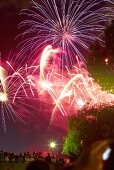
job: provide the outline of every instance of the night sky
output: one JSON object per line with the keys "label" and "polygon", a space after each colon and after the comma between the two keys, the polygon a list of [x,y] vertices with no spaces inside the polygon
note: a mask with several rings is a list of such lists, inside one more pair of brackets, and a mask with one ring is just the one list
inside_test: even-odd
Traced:
{"label": "night sky", "polygon": [[[37,151],[46,151],[48,147],[47,146],[48,142],[52,139],[56,140],[60,147],[64,136],[66,132],[65,128],[63,128],[63,124],[64,122],[60,116],[60,120],[57,118],[55,121],[54,125],[49,126],[49,123],[51,115],[51,109],[49,109],[48,104],[42,104],[42,102],[37,102],[33,105],[37,108],[33,110],[35,117],[34,116],[25,114],[24,117],[25,124],[15,122],[15,123],[10,119],[6,118],[7,132],[7,134],[5,134],[2,128],[2,125],[0,125],[0,150],[8,151],[17,153],[36,150]],[[22,18],[19,15],[21,9],[30,7],[30,4],[28,0],[1,0],[0,3],[0,49],[2,60],[4,60],[8,57],[10,53],[16,53],[18,52],[17,45],[19,43],[17,39],[15,41],[15,37],[19,34],[18,25]],[[0,124],[1,122],[1,116],[0,118]],[[21,109],[20,107],[20,111],[21,113]]]}

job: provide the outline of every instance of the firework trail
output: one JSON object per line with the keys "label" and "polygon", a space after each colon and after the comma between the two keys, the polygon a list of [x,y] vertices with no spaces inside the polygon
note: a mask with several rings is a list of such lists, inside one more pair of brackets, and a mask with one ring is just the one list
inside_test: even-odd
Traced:
{"label": "firework trail", "polygon": [[57,49],[54,50],[54,48],[53,50],[51,45],[49,45],[46,47],[45,48],[42,54],[42,56],[40,62],[40,79],[44,78],[45,77],[44,72],[45,68],[47,65],[47,63],[49,59],[48,59],[51,55],[51,53],[56,53],[60,51]]}
{"label": "firework trail", "polygon": [[[60,110],[62,115],[65,117],[71,116],[72,114],[76,115],[80,112],[77,112],[84,109],[98,108],[114,105],[114,94],[109,93],[105,91],[102,91],[100,86],[94,82],[94,81],[89,75],[89,73],[87,76],[87,71],[85,70],[80,70],[76,67],[75,66],[76,73],[72,71],[71,75],[70,73],[69,75],[69,79],[67,80],[66,81],[63,88],[60,92],[58,96],[57,105],[56,103],[52,113],[51,122],[53,122],[55,117],[56,117],[56,112],[58,109],[58,102],[60,107],[61,106],[64,108]],[[77,75],[77,69],[79,73]]]}
{"label": "firework trail", "polygon": [[[22,67],[16,70],[14,68],[7,60],[5,66],[5,67],[0,66],[0,106],[2,126],[5,132],[7,131],[6,124],[6,120],[11,118],[14,122],[20,122],[25,123],[25,122],[23,118],[26,113],[31,115],[34,116],[31,112],[31,109],[35,108],[31,105],[33,104],[28,104],[27,100],[30,100],[34,95],[33,88],[31,88],[31,82],[30,82],[28,77],[27,70],[29,70],[30,72],[31,66],[30,68],[26,66],[27,67]],[[34,70],[32,67],[32,71]],[[31,75],[32,77],[32,73],[31,71]],[[35,68],[36,70],[36,67]]]}
{"label": "firework trail", "polygon": [[[96,40],[103,44],[102,35],[107,23],[111,20],[112,16],[111,14],[112,10],[109,5],[107,5],[108,0],[79,0],[76,1],[72,0],[61,0],[61,2],[56,0],[42,0],[40,4],[32,0],[33,9],[31,10],[26,9],[22,10],[22,14],[27,18],[20,23],[19,27],[24,27],[25,31],[21,35],[25,38],[20,45],[22,46],[21,50],[19,54],[21,56],[26,54],[31,57],[35,56],[36,57],[39,53],[45,46],[50,44],[55,48],[61,48],[62,52],[59,58],[54,58],[53,64],[58,62],[58,64],[61,69],[65,69],[65,65],[68,67],[72,67],[78,60],[85,61],[85,53],[88,49],[90,44]],[[38,57],[34,60],[37,61]]]}
{"label": "firework trail", "polygon": [[[26,100],[31,100],[31,98],[35,100],[42,100],[42,102],[47,102],[48,108],[52,102],[53,104],[52,113],[50,122],[53,123],[55,119],[58,112],[65,118],[66,118],[72,114],[77,114],[79,110],[86,108],[87,109],[94,107],[98,108],[104,105],[110,105],[114,104],[114,95],[101,90],[100,86],[94,82],[94,80],[90,77],[89,73],[85,69],[81,67],[82,63],[78,61],[77,66],[73,66],[71,70],[66,67],[66,71],[64,71],[64,74],[60,74],[58,70],[53,68],[54,65],[48,64],[49,60],[55,56],[60,55],[60,51],[48,45],[44,49],[42,53],[39,65],[35,66],[30,66],[26,65],[17,69],[15,69],[7,60],[6,62],[7,67],[1,67],[0,65],[0,82],[1,80],[0,88],[0,101],[2,121],[2,126],[6,132],[6,118],[7,116],[10,120],[10,116],[14,122],[19,121],[24,122],[23,118],[23,114],[31,114],[31,108],[33,109],[32,103],[30,102],[27,104]],[[18,113],[17,110],[20,112],[20,106],[23,113]],[[7,72],[7,68],[8,67],[10,68],[10,72]],[[47,93],[49,94],[47,101]]]}
{"label": "firework trail", "polygon": [[[39,79],[34,78],[34,81],[29,81],[32,82],[33,86],[38,92],[38,93],[46,98],[46,91],[50,95],[52,99],[55,106],[54,107],[52,113],[51,119],[51,123],[54,121],[56,113],[59,109],[63,117],[67,117],[71,115],[72,114],[77,114],[79,110],[81,110],[85,108],[87,109],[91,109],[92,107],[97,108],[104,107],[102,106],[109,105],[113,105],[114,103],[114,94],[108,93],[104,91],[102,91],[99,85],[95,83],[93,79],[92,79],[87,71],[83,68],[79,69],[79,65],[81,66],[80,62],[78,66],[73,66],[73,69],[69,70],[66,66],[66,71],[64,71],[64,75],[59,73],[54,70],[50,73],[50,71],[48,73],[48,69],[50,70],[50,69],[47,63],[48,57],[49,59],[52,51],[56,52],[54,53],[58,53],[58,49],[53,49],[52,46],[46,46],[44,50],[41,57],[41,61],[44,61],[43,64],[40,61],[39,71],[40,69],[39,76],[36,73],[36,77],[39,77]],[[48,78],[46,77],[47,73],[43,70],[47,70],[48,74]],[[49,104],[51,101],[48,97],[48,99],[47,103]],[[43,75],[43,78],[41,78],[41,75]],[[33,77],[35,76],[34,74]]]}
{"label": "firework trail", "polygon": [[7,97],[6,84],[6,80],[5,71],[3,67],[1,65],[0,67],[0,75],[1,87],[2,89],[1,90],[0,97],[0,101],[7,101]]}

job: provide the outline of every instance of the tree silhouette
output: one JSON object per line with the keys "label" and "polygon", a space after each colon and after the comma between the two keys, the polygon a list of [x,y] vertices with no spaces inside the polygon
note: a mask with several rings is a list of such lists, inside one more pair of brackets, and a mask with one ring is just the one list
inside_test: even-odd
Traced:
{"label": "tree silhouette", "polygon": [[114,140],[114,106],[104,106],[106,107],[101,107],[101,109],[95,109],[93,108],[89,110],[83,110],[77,117],[75,116],[69,117],[68,120],[68,132],[64,142],[63,148],[63,152],[62,153],[70,155],[71,154],[72,156],[72,153],[76,155],[78,155],[83,147],[84,148],[85,148],[89,146],[94,142],[99,140],[108,139]]}

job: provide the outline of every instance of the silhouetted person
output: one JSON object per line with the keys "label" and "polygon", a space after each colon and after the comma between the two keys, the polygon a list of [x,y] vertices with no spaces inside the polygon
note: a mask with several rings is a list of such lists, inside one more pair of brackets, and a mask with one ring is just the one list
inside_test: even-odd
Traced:
{"label": "silhouetted person", "polygon": [[51,163],[51,157],[49,152],[45,159],[47,162]]}
{"label": "silhouetted person", "polygon": [[108,147],[109,147],[109,144],[107,140],[103,140],[105,141],[98,141],[94,143],[85,150],[80,156],[77,160],[76,163],[75,163],[71,166],[65,167],[64,170],[114,170],[114,169],[103,169],[103,155]]}
{"label": "silhouetted person", "polygon": [[50,168],[48,162],[39,160],[31,162],[30,162],[26,168],[26,170],[50,170]]}
{"label": "silhouetted person", "polygon": [[4,160],[4,153],[1,149],[0,154],[0,162],[3,162]]}

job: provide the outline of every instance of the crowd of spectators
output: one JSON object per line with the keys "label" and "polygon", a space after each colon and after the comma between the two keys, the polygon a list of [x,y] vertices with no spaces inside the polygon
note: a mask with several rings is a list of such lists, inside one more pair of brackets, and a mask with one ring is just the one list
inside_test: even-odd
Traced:
{"label": "crowd of spectators", "polygon": [[16,154],[8,152],[3,152],[1,149],[0,154],[0,162],[26,162],[35,160],[37,157],[37,156],[33,151],[33,154],[30,154],[29,152],[22,154],[23,153],[17,154]]}
{"label": "crowd of spectators", "polygon": [[48,153],[44,156],[43,154],[34,152],[31,154],[28,152],[23,154],[21,153],[18,155],[13,153],[9,153],[1,151],[0,152],[0,162],[15,162],[28,163],[26,169],[27,170],[62,170],[60,169],[67,170],[114,170],[114,142],[108,141],[109,140],[105,140],[103,141],[98,141],[94,143],[88,148],[85,149],[81,154],[76,161],[67,163],[66,164],[65,159],[57,157],[56,155],[51,155],[53,154]]}
{"label": "crowd of spectators", "polygon": [[54,167],[54,169],[57,169],[61,167],[64,167],[65,164],[66,166],[69,160],[68,158],[64,158],[64,159],[59,156],[59,158],[57,155],[51,154],[47,152],[48,153],[38,152],[33,152],[31,155],[29,152],[16,154],[8,152],[3,152],[1,149],[0,154],[0,163],[28,163],[36,161],[43,161],[44,164],[45,162],[49,163],[49,165]]}

